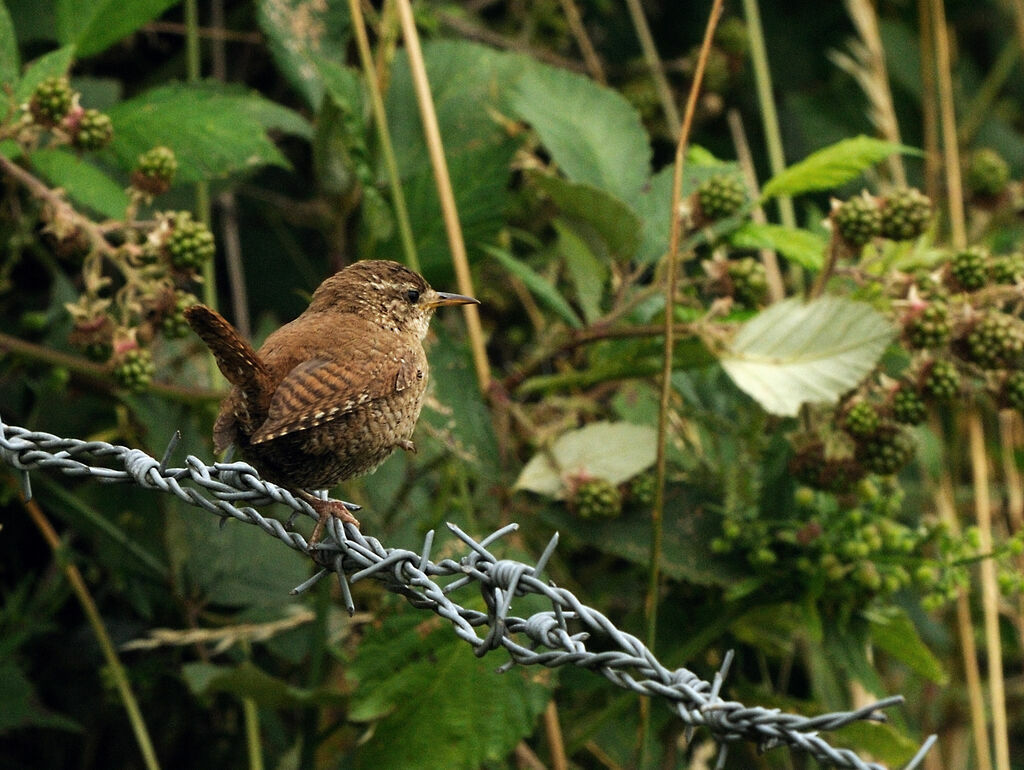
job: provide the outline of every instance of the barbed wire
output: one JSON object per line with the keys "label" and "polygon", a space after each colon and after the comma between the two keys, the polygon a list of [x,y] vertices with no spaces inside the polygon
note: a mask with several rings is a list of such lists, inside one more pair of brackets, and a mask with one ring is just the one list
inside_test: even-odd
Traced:
{"label": "barbed wire", "polygon": [[[711,683],[684,668],[668,670],[638,638],[618,629],[603,613],[582,603],[574,594],[540,577],[559,540],[556,533],[534,565],[496,557],[488,548],[518,526],[510,524],[478,541],[450,522],[447,527],[468,549],[460,559],[429,560],[435,532],[428,532],[421,551],[385,547],[353,526],[331,519],[326,540],[311,547],[302,535],[276,519],[263,516],[255,507],[277,502],[299,515],[317,516],[308,503],[260,477],[254,468],[245,462],[206,463],[190,454],[181,468],[167,466],[181,435],[176,433],[160,461],[141,450],[97,441],[69,439],[0,422],[0,459],[21,473],[25,497],[31,498],[29,471],[46,469],[109,483],[129,483],[167,493],[221,517],[255,525],[291,548],[311,555],[322,569],[291,592],[302,593],[329,574],[336,574],[348,612],[355,612],[349,584],[372,577],[417,608],[432,611],[449,622],[457,636],[471,645],[477,657],[501,647],[511,656],[498,670],[507,670],[514,665],[577,666],[596,672],[618,687],[665,701],[686,726],[687,740],[696,727],[706,727],[721,746],[717,767],[723,767],[729,742],[751,741],[763,752],[783,744],[807,752],[825,764],[858,770],[886,770],[884,765],[863,760],[852,750],[832,747],[819,734],[860,720],[885,721],[884,709],[903,703],[902,696],[893,696],[856,710],[807,717],[721,699],[720,693],[732,661],[731,651]],[[513,599],[530,594],[544,596],[552,608],[523,618],[510,615]],[[449,595],[475,582],[482,594],[488,612],[467,609],[456,602]],[[916,769],[937,738],[933,734],[904,768]],[[601,638],[601,653],[587,648],[592,635]],[[442,585],[440,579],[456,578]]]}

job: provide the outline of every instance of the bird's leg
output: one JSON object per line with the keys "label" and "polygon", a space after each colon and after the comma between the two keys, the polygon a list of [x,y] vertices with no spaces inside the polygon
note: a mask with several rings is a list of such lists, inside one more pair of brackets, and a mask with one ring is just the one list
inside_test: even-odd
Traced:
{"label": "bird's leg", "polygon": [[344,502],[336,500],[324,500],[304,490],[299,490],[299,496],[309,504],[318,515],[318,521],[308,542],[311,546],[319,542],[323,535],[328,519],[334,517],[359,527],[360,523],[350,511]]}
{"label": "bird's leg", "polygon": [[398,442],[398,447],[408,452],[416,454],[417,450],[416,447],[412,440],[406,439]]}

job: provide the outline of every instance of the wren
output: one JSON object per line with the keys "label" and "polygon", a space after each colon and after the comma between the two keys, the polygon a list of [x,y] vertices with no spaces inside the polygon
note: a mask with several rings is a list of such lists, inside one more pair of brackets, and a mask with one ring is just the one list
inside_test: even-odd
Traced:
{"label": "wren", "polygon": [[263,477],[295,492],[310,504],[319,517],[309,543],[317,543],[330,516],[360,525],[343,502],[318,498],[310,493],[374,470],[398,448],[415,452],[411,437],[422,407],[429,366],[422,343],[436,307],[479,302],[472,297],[434,291],[423,277],[396,262],[369,260],[354,263],[321,282],[305,312],[270,335],[257,352],[219,313],[204,305],[191,306],[184,314],[189,325],[210,349],[220,370],[233,387],[221,405],[214,427],[214,444],[218,452],[234,444]]}

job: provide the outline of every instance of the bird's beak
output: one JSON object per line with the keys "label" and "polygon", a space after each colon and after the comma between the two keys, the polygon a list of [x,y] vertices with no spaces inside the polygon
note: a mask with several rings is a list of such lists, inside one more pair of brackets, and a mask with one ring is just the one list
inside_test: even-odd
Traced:
{"label": "bird's beak", "polygon": [[435,297],[428,301],[431,308],[450,305],[475,304],[480,304],[477,299],[464,295],[442,292],[435,292]]}

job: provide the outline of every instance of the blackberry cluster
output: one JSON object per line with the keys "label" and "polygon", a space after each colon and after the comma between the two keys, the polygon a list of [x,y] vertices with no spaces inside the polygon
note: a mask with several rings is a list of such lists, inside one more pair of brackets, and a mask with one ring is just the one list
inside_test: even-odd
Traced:
{"label": "blackberry cluster", "polygon": [[729,262],[728,274],[732,284],[732,295],[735,301],[747,307],[755,308],[763,304],[766,298],[768,285],[765,268],[761,262],[754,258],[748,257]]}
{"label": "blackberry cluster", "polygon": [[809,442],[796,449],[789,465],[790,473],[800,482],[814,489],[837,494],[846,494],[865,476],[865,470],[854,457],[829,457],[826,453],[824,443],[819,440]]}
{"label": "blackberry cluster", "polygon": [[35,88],[29,103],[29,111],[37,124],[48,127],[53,127],[60,123],[68,113],[73,101],[73,93],[67,77],[51,77],[44,80]]}
{"label": "blackberry cluster", "polygon": [[933,301],[914,313],[905,321],[904,327],[907,340],[912,347],[922,349],[941,347],[949,341],[951,333],[951,326],[948,308],[943,302]]}
{"label": "blackberry cluster", "polygon": [[992,283],[1014,285],[1024,280],[1024,254],[1017,252],[1010,254],[996,256],[989,263],[988,275]]}
{"label": "blackberry cluster", "polygon": [[164,193],[170,186],[176,173],[178,165],[175,155],[171,149],[163,146],[159,146],[151,149],[139,157],[137,166],[132,176],[132,184],[134,188],[150,195],[158,195]]}
{"label": "blackberry cluster", "polygon": [[995,369],[1016,364],[1024,351],[1024,330],[1016,319],[1006,314],[998,312],[990,312],[981,318],[966,336],[966,357],[986,369]]}
{"label": "blackberry cluster", "polygon": [[161,331],[168,339],[179,339],[185,337],[190,331],[184,315],[185,310],[198,302],[194,295],[179,290],[175,292],[175,298],[174,305],[161,321]]}
{"label": "blackberry cluster", "polygon": [[155,366],[150,352],[143,348],[132,348],[120,354],[114,365],[114,375],[120,385],[134,393],[141,393],[147,390],[155,373]]}
{"label": "blackberry cluster", "polygon": [[618,516],[622,509],[622,499],[618,488],[605,479],[597,478],[591,478],[580,482],[575,489],[571,501],[571,506],[577,515],[583,518],[610,518]]}
{"label": "blackberry cluster", "polygon": [[188,212],[180,212],[175,216],[173,228],[166,241],[166,250],[174,267],[181,270],[198,270],[214,256],[215,244],[213,236],[205,224],[192,219]]}
{"label": "blackberry cluster", "polygon": [[1024,371],[1019,370],[1010,373],[1007,377],[1002,386],[1001,399],[1005,405],[1018,411],[1024,413]]}
{"label": "blackberry cluster", "polygon": [[71,128],[72,144],[77,148],[84,151],[93,151],[101,149],[111,142],[113,135],[113,126],[109,116],[95,109],[84,109]]}
{"label": "blackberry cluster", "polygon": [[932,216],[932,204],[929,198],[915,188],[904,188],[892,192],[881,201],[881,235],[892,240],[908,240],[919,237],[924,231]]}
{"label": "blackberry cluster", "polygon": [[948,264],[949,274],[957,286],[966,291],[974,291],[985,286],[987,282],[987,270],[988,254],[986,250],[979,248],[968,248],[958,252],[951,257]]}
{"label": "blackberry cluster", "polygon": [[650,470],[637,475],[630,480],[629,485],[629,493],[630,499],[638,505],[643,506],[649,506],[653,504],[655,500],[657,485],[657,481],[656,474]]}
{"label": "blackberry cluster", "polygon": [[704,219],[710,221],[715,221],[729,217],[738,212],[747,201],[747,191],[741,180],[737,176],[721,174],[711,177],[699,185],[696,195],[700,211]]}
{"label": "blackberry cluster", "polygon": [[833,211],[832,217],[836,230],[841,238],[848,244],[855,247],[863,246],[881,233],[882,214],[874,198],[864,195],[854,197],[844,202]]}
{"label": "blackberry cluster", "polygon": [[969,159],[966,176],[967,187],[975,195],[986,197],[994,197],[1003,192],[1010,179],[1010,170],[1006,161],[994,150],[987,148],[974,150]]}
{"label": "blackberry cluster", "polygon": [[854,437],[859,439],[871,436],[879,429],[881,421],[877,410],[873,405],[867,402],[862,401],[853,405],[846,413],[843,420],[843,426],[848,433]]}
{"label": "blackberry cluster", "polygon": [[909,383],[902,383],[895,391],[892,396],[891,407],[892,418],[898,423],[909,425],[919,425],[927,418],[927,407],[920,394],[914,386]]}
{"label": "blackberry cluster", "polygon": [[898,472],[912,459],[915,451],[914,443],[910,435],[897,425],[890,423],[883,423],[869,436],[857,442],[856,458],[866,470],[882,475],[888,475]]}
{"label": "blackberry cluster", "polygon": [[958,371],[953,363],[944,359],[936,359],[931,363],[923,380],[921,388],[923,395],[928,399],[939,402],[947,403],[956,399],[960,392],[961,379]]}

